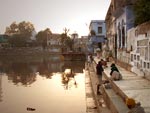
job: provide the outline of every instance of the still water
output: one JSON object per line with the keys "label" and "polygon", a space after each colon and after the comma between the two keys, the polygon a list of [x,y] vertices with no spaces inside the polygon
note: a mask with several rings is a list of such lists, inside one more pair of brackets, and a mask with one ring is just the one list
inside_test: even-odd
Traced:
{"label": "still water", "polygon": [[[42,58],[22,57],[24,58],[19,57],[17,58],[0,58],[0,113],[26,113],[30,112],[37,113],[86,113],[85,92],[85,76],[83,72],[84,66],[84,62],[78,61],[63,61],[61,60],[61,56],[49,56],[51,57]],[[62,74],[66,68],[70,68],[75,72],[75,76],[74,77],[70,77],[66,80]],[[29,111],[27,110],[28,106],[30,108],[36,109],[33,111]]]}

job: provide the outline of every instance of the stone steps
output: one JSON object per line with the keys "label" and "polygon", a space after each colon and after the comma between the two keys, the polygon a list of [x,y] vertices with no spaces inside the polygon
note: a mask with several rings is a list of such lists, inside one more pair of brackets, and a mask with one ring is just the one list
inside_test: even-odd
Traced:
{"label": "stone steps", "polygon": [[[113,113],[126,113],[130,110],[129,109],[126,105],[124,101],[124,100],[126,97],[126,96],[116,85],[113,81],[109,80],[110,79],[109,78],[106,74],[105,72],[103,78],[104,80],[108,80],[110,81],[111,88],[105,88],[105,84],[104,86],[103,84],[100,90],[102,92],[103,98],[105,102],[105,103],[109,110]],[[90,70],[91,74],[90,73],[91,77],[91,79],[94,75],[97,76],[95,72],[97,71],[95,69],[91,69],[93,70],[93,74]],[[91,84],[95,84],[95,85],[99,83],[96,81],[94,81],[96,82]],[[94,68],[95,68],[96,64],[94,62],[93,67]]]}
{"label": "stone steps", "polygon": [[120,96],[118,94],[117,95],[113,89],[106,89],[104,85],[101,89],[102,90],[104,99],[108,107],[111,111],[113,113],[128,113],[129,109],[128,108]]}
{"label": "stone steps", "polygon": [[[97,107],[97,112],[100,113],[112,113],[108,108],[106,105],[106,104],[103,98],[103,95],[97,95],[97,85],[99,84],[99,80],[96,74],[95,73],[95,68],[94,70],[93,65],[91,65],[87,67],[87,66],[86,64],[85,69],[88,69],[86,72],[87,75],[85,76],[89,76],[89,80],[92,82],[90,82],[93,94],[93,95],[95,102],[95,103]],[[94,112],[89,112],[92,113]]]}

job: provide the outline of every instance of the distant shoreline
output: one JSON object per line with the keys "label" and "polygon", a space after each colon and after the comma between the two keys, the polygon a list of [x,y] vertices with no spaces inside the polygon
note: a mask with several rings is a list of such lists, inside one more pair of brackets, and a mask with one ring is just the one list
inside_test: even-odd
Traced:
{"label": "distant shoreline", "polygon": [[51,55],[56,55],[54,54],[58,55],[62,55],[61,54],[60,52],[51,52],[47,50],[43,50],[40,48],[10,48],[12,49],[9,48],[7,49],[0,49],[0,56],[38,56],[36,55],[40,56]]}

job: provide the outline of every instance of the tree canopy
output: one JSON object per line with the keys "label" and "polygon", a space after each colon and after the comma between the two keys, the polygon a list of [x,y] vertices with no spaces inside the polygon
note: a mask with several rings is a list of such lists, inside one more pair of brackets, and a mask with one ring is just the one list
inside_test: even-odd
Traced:
{"label": "tree canopy", "polygon": [[150,0],[137,0],[135,4],[134,4],[135,18],[135,26],[136,26],[145,22],[146,22],[150,20]]}
{"label": "tree canopy", "polygon": [[65,28],[63,29],[64,31],[65,32],[61,34],[61,40],[62,44],[66,46],[71,50],[73,49],[73,45],[74,43],[73,39],[70,38],[70,36],[68,36],[69,29]]}
{"label": "tree canopy", "polygon": [[28,37],[29,38],[32,34],[32,33],[35,29],[33,24],[31,22],[27,22],[23,21],[17,24],[16,22],[14,22],[8,27],[6,27],[5,34],[9,35],[10,36],[18,34],[18,35],[21,34],[19,35],[24,35],[24,37]]}
{"label": "tree canopy", "polygon": [[48,28],[44,29],[46,30],[39,31],[37,35],[36,36],[37,41],[41,44],[42,44],[43,48],[44,48],[48,45],[46,44],[47,42],[47,38],[50,37],[50,36],[52,33],[50,29]]}
{"label": "tree canopy", "polygon": [[30,22],[23,21],[17,24],[16,22],[14,22],[8,27],[6,27],[5,34],[11,37],[10,39],[9,37],[9,41],[12,46],[23,47],[21,46],[26,46],[27,41],[29,40],[32,35],[32,33],[35,29],[33,24]]}
{"label": "tree canopy", "polygon": [[65,43],[67,39],[71,38],[68,36],[69,29],[65,28],[63,29],[64,31],[65,32],[61,34],[61,42],[64,46],[65,45],[67,44]]}
{"label": "tree canopy", "polygon": [[39,31],[37,35],[36,36],[38,42],[43,42],[47,41],[47,39],[52,33],[50,29],[48,28],[47,28],[44,30]]}

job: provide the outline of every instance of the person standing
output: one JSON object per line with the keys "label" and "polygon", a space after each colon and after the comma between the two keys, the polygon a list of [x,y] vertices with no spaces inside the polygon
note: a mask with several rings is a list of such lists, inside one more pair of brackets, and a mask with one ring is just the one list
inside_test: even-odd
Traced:
{"label": "person standing", "polygon": [[98,77],[99,75],[100,81],[102,81],[102,74],[104,70],[102,66],[102,62],[100,60],[96,66],[96,70]]}
{"label": "person standing", "polygon": [[90,54],[89,54],[87,59],[88,63],[88,66],[91,66],[91,64],[93,61],[93,56]]}
{"label": "person standing", "polygon": [[100,91],[99,90],[102,83],[102,75],[104,70],[102,66],[102,62],[100,61],[99,61],[96,67],[96,72],[99,78],[100,82],[101,83],[97,85],[97,94],[100,94]]}

